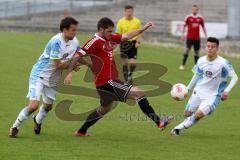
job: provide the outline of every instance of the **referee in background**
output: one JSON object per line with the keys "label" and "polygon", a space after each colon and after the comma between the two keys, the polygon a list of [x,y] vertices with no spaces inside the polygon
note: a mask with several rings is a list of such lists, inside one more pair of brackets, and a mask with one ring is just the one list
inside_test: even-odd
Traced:
{"label": "referee in background", "polygon": [[[126,81],[130,84],[134,83],[133,82],[132,75],[136,68],[137,52],[138,47],[139,47],[141,42],[140,41],[141,36],[137,36],[127,41],[123,41],[120,45],[121,59],[122,57],[123,63],[123,73],[125,81]],[[128,6],[125,6],[125,16],[118,21],[117,26],[117,30],[116,32],[120,34],[128,33],[141,28],[141,22],[138,18],[134,17],[134,7],[130,5],[126,5]],[[129,63],[130,61],[130,65],[128,65]]]}

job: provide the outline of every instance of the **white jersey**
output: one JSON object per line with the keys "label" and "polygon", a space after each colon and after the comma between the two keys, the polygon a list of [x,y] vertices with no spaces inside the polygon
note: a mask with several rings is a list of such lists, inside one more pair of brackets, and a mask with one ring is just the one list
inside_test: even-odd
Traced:
{"label": "white jersey", "polygon": [[193,68],[193,72],[199,76],[200,76],[195,86],[194,91],[202,98],[207,98],[211,96],[219,96],[223,92],[227,85],[227,78],[228,76],[232,76],[236,73],[235,72],[232,66],[227,60],[220,56],[218,56],[215,60],[211,61],[207,61],[207,56],[204,56],[199,59],[197,63]]}
{"label": "white jersey", "polygon": [[62,70],[63,69],[56,69],[56,68],[54,64],[54,60],[60,60],[63,62],[69,61],[78,50],[79,52],[80,48],[79,43],[76,37],[75,36],[73,40],[69,40],[67,43],[63,38],[63,37],[62,33],[59,33],[51,38],[47,44],[44,51],[40,57],[35,65],[33,66],[30,77],[30,85],[35,85],[36,81],[40,78],[44,84],[50,87],[55,86],[57,85],[61,76]]}

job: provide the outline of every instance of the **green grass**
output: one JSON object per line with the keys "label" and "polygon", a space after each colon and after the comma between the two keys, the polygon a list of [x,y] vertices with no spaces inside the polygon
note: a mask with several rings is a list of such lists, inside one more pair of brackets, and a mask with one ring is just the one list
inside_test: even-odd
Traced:
{"label": "green grass", "polygon": [[[53,34],[39,33],[28,33],[0,32],[1,67],[0,72],[1,77],[0,82],[0,105],[1,109],[0,114],[0,159],[16,159],[20,160],[37,159],[57,159],[61,160],[70,159],[100,159],[132,159],[143,160],[147,159],[156,160],[162,159],[193,160],[200,160],[204,159],[213,160],[230,160],[239,159],[240,137],[239,116],[240,118],[239,106],[240,102],[239,97],[239,84],[235,87],[231,93],[228,101],[221,103],[219,107],[214,114],[206,118],[195,126],[187,130],[179,137],[173,137],[169,135],[170,129],[182,120],[181,115],[187,101],[179,102],[172,100],[169,94],[150,98],[151,103],[158,112],[177,115],[180,117],[171,124],[164,132],[160,132],[153,124],[152,122],[144,120],[144,117],[137,106],[129,106],[125,104],[120,104],[117,108],[89,130],[95,136],[87,138],[77,138],[73,136],[73,132],[81,126],[82,122],[74,122],[64,121],[57,118],[53,110],[44,121],[42,132],[40,136],[34,135],[32,128],[33,123],[30,117],[24,124],[20,131],[20,138],[16,139],[12,139],[8,138],[8,131],[15,119],[21,109],[27,105],[28,101],[25,97],[28,90],[28,79],[31,68],[41,53],[46,43]],[[139,62],[149,62],[162,64],[168,68],[168,72],[160,78],[173,84],[177,82],[188,83],[192,75],[191,69],[193,62],[191,57],[186,71],[179,71],[178,66],[181,60],[182,49],[167,48],[156,46],[143,45],[139,51]],[[62,100],[67,99],[75,100],[70,110],[74,113],[79,113],[98,105],[98,99],[90,98],[83,96],[75,96],[58,94],[56,104]],[[92,85],[81,80],[85,71],[84,69],[75,75],[74,85]],[[238,74],[240,73],[238,66],[239,59],[229,59],[233,64]],[[86,37],[80,36],[79,38],[82,45],[86,41]],[[135,116],[139,114],[143,120],[139,120]]]}

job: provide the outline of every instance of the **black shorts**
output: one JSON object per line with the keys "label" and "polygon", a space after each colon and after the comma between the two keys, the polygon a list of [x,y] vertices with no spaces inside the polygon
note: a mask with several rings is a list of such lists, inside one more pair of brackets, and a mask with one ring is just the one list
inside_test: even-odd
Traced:
{"label": "black shorts", "polygon": [[121,57],[124,58],[133,59],[137,59],[137,48],[135,47],[136,41],[123,41],[122,43],[121,41],[120,47]]}
{"label": "black shorts", "polygon": [[128,84],[118,80],[109,80],[108,83],[105,84],[101,86],[97,87],[96,88],[100,97],[100,102],[102,106],[108,106],[110,104],[114,101],[118,101],[125,102],[127,100],[127,96],[129,92],[132,87],[132,85]]}
{"label": "black shorts", "polygon": [[187,39],[186,42],[186,47],[189,49],[191,49],[192,45],[194,47],[194,51],[199,51],[201,46],[201,42],[202,41],[198,40]]}

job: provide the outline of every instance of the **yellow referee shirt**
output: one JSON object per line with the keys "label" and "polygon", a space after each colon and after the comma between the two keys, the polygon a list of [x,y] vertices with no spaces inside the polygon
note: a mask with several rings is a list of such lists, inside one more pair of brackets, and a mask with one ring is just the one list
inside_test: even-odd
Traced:
{"label": "yellow referee shirt", "polygon": [[[124,17],[122,18],[118,21],[117,28],[116,32],[120,34],[122,34],[130,32],[141,28],[141,22],[138,18],[134,17],[130,20],[128,20]],[[135,40],[139,37],[137,36],[135,37],[134,37],[131,39],[129,40],[131,41]]]}

